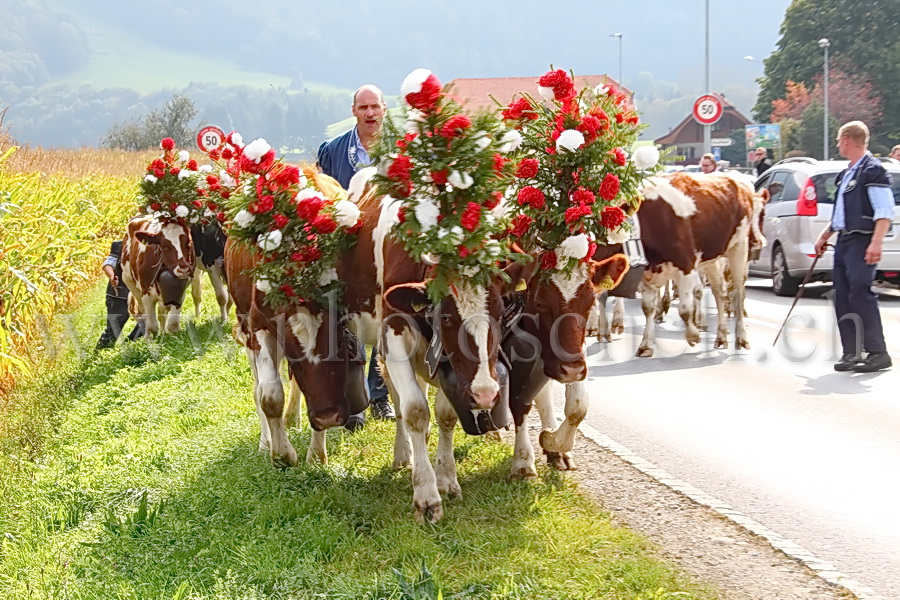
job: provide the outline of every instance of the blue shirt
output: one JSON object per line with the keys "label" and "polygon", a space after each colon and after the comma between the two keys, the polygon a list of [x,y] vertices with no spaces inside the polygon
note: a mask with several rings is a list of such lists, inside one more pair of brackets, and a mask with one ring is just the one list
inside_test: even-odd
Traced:
{"label": "blue shirt", "polygon": [[346,189],[353,175],[358,171],[372,162],[358,135],[357,127],[355,125],[352,129],[337,137],[322,143],[317,154],[317,163],[323,173],[333,177]]}
{"label": "blue shirt", "polygon": [[[873,221],[880,219],[892,220],[894,213],[894,200],[892,188],[884,186],[869,185],[866,189],[873,211]],[[842,231],[845,227],[844,192],[849,184],[857,175],[858,167],[865,161],[862,157],[846,173],[837,192],[835,204],[830,227],[835,231]]]}

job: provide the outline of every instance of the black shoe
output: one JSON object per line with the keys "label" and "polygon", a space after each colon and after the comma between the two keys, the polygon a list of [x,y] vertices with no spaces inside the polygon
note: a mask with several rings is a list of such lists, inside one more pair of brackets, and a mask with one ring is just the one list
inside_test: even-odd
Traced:
{"label": "black shoe", "polygon": [[891,356],[885,351],[883,352],[870,352],[865,359],[852,367],[855,372],[873,372],[886,369],[892,366]]}
{"label": "black shoe", "polygon": [[344,428],[351,432],[355,431],[362,428],[365,424],[365,411],[360,412],[355,414],[350,415],[344,425]]}
{"label": "black shoe", "polygon": [[393,421],[396,417],[395,412],[387,397],[382,399],[373,400],[370,405],[371,414],[373,419],[378,420],[388,420]]}
{"label": "black shoe", "polygon": [[839,361],[833,365],[834,370],[840,372],[847,372],[853,370],[856,365],[862,362],[862,358],[860,356],[849,353],[844,353],[841,357]]}

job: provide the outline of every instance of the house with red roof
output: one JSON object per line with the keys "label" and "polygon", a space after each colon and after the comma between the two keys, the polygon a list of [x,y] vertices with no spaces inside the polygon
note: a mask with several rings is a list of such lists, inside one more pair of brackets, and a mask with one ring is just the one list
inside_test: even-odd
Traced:
{"label": "house with red roof", "polygon": [[[492,97],[505,106],[517,96],[524,92],[534,97],[538,97],[537,81],[541,75],[530,77],[484,78],[457,78],[449,83],[450,94],[454,96],[472,112],[476,112],[482,109],[493,110],[498,106]],[[632,96],[632,92],[607,75],[594,75],[592,76],[575,76],[575,89],[580,89],[586,86],[595,87],[600,84],[615,86]]]}
{"label": "house with red roof", "polygon": [[[703,154],[703,126],[698,123],[690,113],[685,118],[666,134],[653,141],[662,150],[667,148],[674,147],[675,163],[696,164]],[[753,123],[741,113],[723,96],[717,94],[723,105],[723,114],[719,121],[712,125],[711,137],[714,139],[719,138],[727,138],[731,132],[737,129],[743,129],[745,125]]]}

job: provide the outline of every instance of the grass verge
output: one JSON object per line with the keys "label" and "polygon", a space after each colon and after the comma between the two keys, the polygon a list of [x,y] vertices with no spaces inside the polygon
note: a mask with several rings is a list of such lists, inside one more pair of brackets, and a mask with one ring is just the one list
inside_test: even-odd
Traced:
{"label": "grass verge", "polygon": [[[567,477],[542,467],[535,482],[508,482],[512,454],[508,445],[458,434],[456,453],[463,498],[446,503],[444,519],[435,525],[417,526],[412,518],[410,474],[390,469],[393,425],[374,422],[355,435],[337,429],[328,435],[329,465],[278,470],[258,450],[258,421],[252,406],[251,377],[244,355],[209,313],[179,334],[157,342],[141,341],[98,353],[89,352],[101,330],[102,292],[99,288],[87,306],[69,319],[70,340],[52,372],[17,391],[20,423],[0,441],[0,597],[8,599],[192,599],[320,598],[387,599],[471,598],[476,599],[707,599],[715,596],[658,561],[645,540],[610,523]],[[307,427],[292,430],[291,440],[303,456],[310,433]]]}

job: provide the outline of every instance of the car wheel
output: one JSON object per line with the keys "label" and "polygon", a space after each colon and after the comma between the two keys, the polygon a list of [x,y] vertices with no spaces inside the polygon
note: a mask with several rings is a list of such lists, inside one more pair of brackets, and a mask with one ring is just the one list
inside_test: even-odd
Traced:
{"label": "car wheel", "polygon": [[801,280],[789,275],[786,261],[783,250],[779,245],[774,249],[772,261],[772,277],[773,283],[772,288],[774,293],[779,296],[794,296],[798,290]]}

